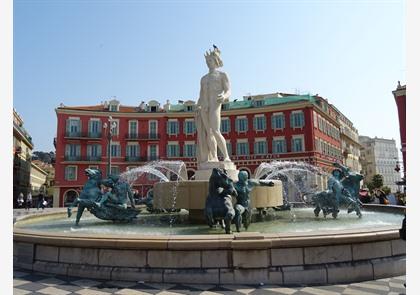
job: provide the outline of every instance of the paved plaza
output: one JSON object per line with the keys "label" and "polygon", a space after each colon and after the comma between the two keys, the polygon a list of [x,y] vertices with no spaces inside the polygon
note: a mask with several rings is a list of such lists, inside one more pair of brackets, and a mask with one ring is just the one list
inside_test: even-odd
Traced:
{"label": "paved plaza", "polygon": [[382,294],[406,294],[404,286],[405,276],[363,282],[346,285],[310,286],[285,287],[277,285],[204,285],[190,284],[186,285],[174,284],[160,284],[137,282],[113,281],[96,280],[73,277],[46,275],[38,273],[33,273],[19,269],[15,269],[13,286],[15,295],[36,294],[67,295],[67,294],[92,295],[97,295],[118,294],[122,295],[161,294],[201,294],[206,295],[229,294],[258,294],[265,295],[276,294],[329,295],[340,294],[359,295]]}

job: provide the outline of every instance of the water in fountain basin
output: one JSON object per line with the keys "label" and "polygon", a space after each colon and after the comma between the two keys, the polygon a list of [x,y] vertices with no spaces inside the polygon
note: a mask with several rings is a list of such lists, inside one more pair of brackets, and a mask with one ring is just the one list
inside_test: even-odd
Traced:
{"label": "water in fountain basin", "polygon": [[[206,234],[221,234],[220,229],[212,229],[204,224],[190,224],[188,220],[188,213],[184,209],[179,212],[172,215],[177,217],[173,219],[171,229],[168,225],[169,219],[173,217],[166,214],[160,214],[140,213],[139,218],[130,223],[115,223],[99,220],[88,212],[83,218],[83,226],[75,227],[72,220],[68,219],[64,212],[62,215],[42,216],[31,219],[17,221],[15,227],[26,229],[38,232],[63,233],[68,234],[69,236],[81,234],[122,235],[134,235],[138,234],[147,235],[183,235]],[[395,228],[399,228],[404,215],[398,214],[369,211],[365,211],[363,218],[358,218],[353,214],[342,214],[336,219],[331,218],[315,217],[312,208],[293,208],[294,220],[292,223],[290,211],[269,211],[262,222],[257,222],[253,221],[248,229],[250,232],[273,233],[301,233],[308,232],[315,233],[341,230],[376,229],[391,226]],[[254,212],[256,218],[259,215]]]}

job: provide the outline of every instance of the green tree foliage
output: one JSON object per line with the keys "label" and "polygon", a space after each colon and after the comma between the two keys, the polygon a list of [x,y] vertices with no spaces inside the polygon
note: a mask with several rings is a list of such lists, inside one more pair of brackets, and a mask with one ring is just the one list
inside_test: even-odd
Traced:
{"label": "green tree foliage", "polygon": [[387,195],[389,195],[391,192],[391,188],[387,186],[384,186],[380,189]]}
{"label": "green tree foliage", "polygon": [[380,174],[375,174],[372,179],[372,185],[374,189],[380,189],[383,185],[383,176]]}

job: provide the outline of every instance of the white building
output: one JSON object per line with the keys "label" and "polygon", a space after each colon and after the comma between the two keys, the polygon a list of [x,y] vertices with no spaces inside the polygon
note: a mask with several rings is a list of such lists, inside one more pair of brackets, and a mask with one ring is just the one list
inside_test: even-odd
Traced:
{"label": "white building", "polygon": [[362,146],[361,151],[361,161],[363,173],[365,176],[365,182],[370,182],[374,174],[379,174],[383,175],[384,185],[390,187],[392,192],[396,192],[398,188],[395,182],[399,181],[401,178],[400,174],[394,170],[398,159],[398,150],[396,146],[396,141],[393,139],[376,138],[371,138],[367,136],[359,136],[359,141]]}

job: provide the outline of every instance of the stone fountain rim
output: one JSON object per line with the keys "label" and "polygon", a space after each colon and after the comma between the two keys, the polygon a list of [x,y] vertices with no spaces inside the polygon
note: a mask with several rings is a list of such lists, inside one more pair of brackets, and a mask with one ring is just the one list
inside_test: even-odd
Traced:
{"label": "stone fountain rim", "polygon": [[[359,243],[381,241],[392,239],[399,239],[399,227],[395,226],[385,226],[372,229],[361,229],[326,231],[318,231],[315,233],[272,233],[244,232],[231,234],[187,235],[120,235],[116,236],[107,234],[81,234],[69,235],[62,233],[42,233],[42,232],[14,227],[13,234],[14,241],[19,242],[26,242],[50,245],[77,247],[79,246],[88,247],[139,249],[184,250],[201,249],[242,249],[261,249],[291,247],[314,246],[330,245],[348,243]],[[367,210],[393,210],[402,213],[405,207],[401,206],[381,205],[369,205]],[[19,218],[18,221],[47,216],[64,214],[65,210],[59,212],[45,213],[41,215],[32,215]]]}

